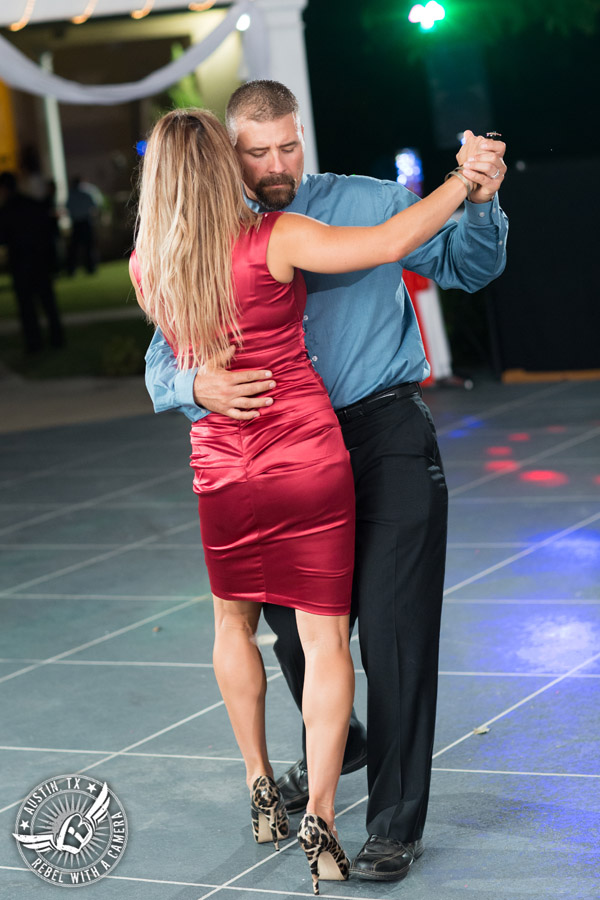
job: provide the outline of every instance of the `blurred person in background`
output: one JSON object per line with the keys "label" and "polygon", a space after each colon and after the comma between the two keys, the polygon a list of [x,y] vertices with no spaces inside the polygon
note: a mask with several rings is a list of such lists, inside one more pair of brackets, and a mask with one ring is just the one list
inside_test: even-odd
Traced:
{"label": "blurred person in background", "polygon": [[71,181],[66,207],[71,221],[71,232],[67,250],[67,273],[72,277],[79,265],[83,264],[88,273],[92,274],[96,271],[97,259],[95,224],[101,201],[94,186],[82,181],[80,177],[76,176]]}
{"label": "blurred person in background", "polygon": [[44,203],[18,191],[16,176],[12,172],[0,172],[0,244],[7,245],[9,269],[17,302],[25,347],[29,353],[41,350],[44,343],[38,315],[38,306],[44,311],[48,327],[50,344],[55,348],[64,345],[64,334],[53,287],[54,241],[51,219]]}

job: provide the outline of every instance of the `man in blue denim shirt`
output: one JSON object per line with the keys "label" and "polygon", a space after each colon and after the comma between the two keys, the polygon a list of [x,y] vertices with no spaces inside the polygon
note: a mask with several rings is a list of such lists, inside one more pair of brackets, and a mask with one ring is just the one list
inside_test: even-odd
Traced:
{"label": "man in blue denim shirt", "polygon": [[[497,202],[497,190],[505,174],[503,142],[490,140],[469,166],[480,174],[459,221],[449,221],[436,236],[398,263],[349,274],[328,275],[305,273],[308,295],[304,320],[307,350],[330,395],[351,457],[356,487],[356,557],[351,621],[358,619],[361,654],[368,681],[367,733],[353,714],[342,773],[352,772],[367,763],[369,794],[366,819],[369,838],[353,862],[351,871],[361,878],[388,881],[401,880],[423,851],[422,835],[428,803],[435,718],[439,637],[446,545],[447,491],[433,423],[418,386],[430,372],[412,305],[402,281],[403,267],[429,277],[444,288],[480,289],[503,272],[508,224]],[[249,205],[259,211],[285,209],[335,225],[376,225],[420,199],[399,184],[358,176],[303,175],[303,140],[296,98],[281,83],[262,81],[245,84],[234,93],[227,108],[227,127],[241,162]],[[158,330],[147,353],[146,382],[157,412],[179,407],[193,422],[212,411],[242,420],[260,415],[260,408],[271,404],[277,360],[273,359],[273,371],[229,372],[223,364],[207,371],[178,372],[171,348]],[[297,705],[301,708],[304,661],[293,610],[265,604],[265,618],[277,636],[275,651]],[[290,812],[302,811],[308,796],[306,765],[302,758],[278,781]]]}

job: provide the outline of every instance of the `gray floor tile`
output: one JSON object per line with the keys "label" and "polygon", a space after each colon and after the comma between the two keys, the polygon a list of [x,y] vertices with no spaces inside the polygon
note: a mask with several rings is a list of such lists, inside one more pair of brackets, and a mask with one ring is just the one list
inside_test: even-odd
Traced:
{"label": "gray floor tile", "polygon": [[17,672],[23,668],[23,664],[21,660],[15,659],[8,660],[2,659],[0,662],[0,680],[4,679],[13,672]]}
{"label": "gray floor tile", "polygon": [[[153,883],[142,877],[138,879],[130,879],[119,876],[120,866],[115,871],[115,875],[104,878],[98,883],[85,886],[85,896],[99,900],[197,900],[207,890],[200,887],[183,886],[176,882],[172,884],[157,880]],[[21,900],[56,900],[58,888],[44,883],[29,870],[8,872],[0,869],[0,900],[13,900],[16,896]]]}
{"label": "gray floor tile", "polygon": [[34,549],[30,547],[5,547],[0,552],[1,565],[0,572],[0,591],[12,591],[30,582],[44,577],[53,572],[57,572],[69,567],[86,561],[93,553],[86,549],[71,548],[62,550],[50,549]]}
{"label": "gray floor tile", "polygon": [[[599,567],[598,562],[600,557],[599,524],[595,522],[545,546],[460,588],[454,595],[463,598],[496,598],[511,597],[517,599],[539,598],[576,599],[597,599],[600,591]],[[458,583],[447,578],[446,583],[449,588]],[[483,566],[472,574],[477,575],[485,570]],[[464,551],[452,551],[452,557]],[[506,560],[512,555],[507,553]]]}
{"label": "gray floor tile", "polygon": [[43,513],[60,510],[61,504],[57,503],[39,504],[34,502],[26,503],[15,502],[13,503],[0,504],[0,529],[2,533],[0,536],[0,542],[5,540],[10,541],[14,541],[17,529],[11,535],[12,526],[28,521]]}
{"label": "gray floor tile", "polygon": [[212,601],[208,598],[171,614],[153,624],[117,636],[99,646],[90,647],[70,657],[71,662],[91,660],[120,662],[125,661],[145,663],[201,663],[210,664],[212,660],[213,629],[213,618]]}
{"label": "gray floor tile", "polygon": [[135,472],[122,472],[115,474],[110,472],[77,470],[66,472],[61,476],[54,475],[46,479],[25,480],[0,489],[0,502],[9,503],[21,501],[25,502],[58,503],[66,505],[75,504],[102,497],[107,494],[129,488],[148,479],[137,476]]}
{"label": "gray floor tile", "polygon": [[[240,756],[224,706],[220,705],[214,710],[150,741],[142,748],[144,752],[234,758],[239,760]],[[266,711],[267,729],[267,740],[270,757],[274,760],[294,761],[301,753],[301,717],[292,701],[287,687],[281,675],[277,673],[275,678],[268,683]],[[206,678],[217,691],[213,670],[204,670]],[[207,707],[220,698],[211,696],[212,700],[203,704],[198,703],[196,708]]]}
{"label": "gray floor tile", "polygon": [[[152,536],[162,537],[169,528],[194,523],[198,526],[195,535],[193,528],[185,538],[191,542],[194,536],[199,546],[199,525],[195,506],[192,501],[188,510],[177,507],[150,507],[127,509],[117,511],[100,506],[94,509],[92,515],[88,509],[79,509],[58,518],[50,524],[44,523],[15,531],[14,535],[0,536],[0,552],[5,552],[3,544],[32,545],[86,544],[92,546],[99,545],[101,549],[112,546],[120,546]],[[36,514],[29,512],[31,518]]]}
{"label": "gray floor tile", "polygon": [[[535,691],[545,686],[551,679],[541,677],[531,678],[502,677],[498,676],[481,678],[440,675],[439,686],[438,707],[434,753],[442,753],[439,759],[446,760],[448,754],[445,749],[487,721],[509,709]],[[471,737],[466,742],[470,747]]]}
{"label": "gray floor tile", "polygon": [[[36,668],[19,677],[18,688],[2,699],[4,732],[10,739],[10,746],[43,747],[62,749],[118,751],[178,722],[219,701],[220,697],[212,671],[207,669],[155,668],[88,667],[68,668],[49,666]],[[203,726],[207,733],[212,726],[205,722]],[[22,696],[27,697],[27,704],[22,703]]]}
{"label": "gray floor tile", "polygon": [[130,502],[145,501],[172,503],[188,503],[193,510],[197,512],[197,500],[192,489],[193,473],[189,466],[181,468],[178,465],[174,471],[175,477],[163,483],[146,488],[135,489],[128,493],[127,497]]}
{"label": "gray floor tile", "polygon": [[[143,603],[130,604],[114,600],[88,601],[69,599],[56,599],[43,601],[15,598],[0,598],[0,614],[3,626],[0,630],[0,657],[42,659],[75,650],[94,641],[98,642],[96,653],[103,654],[104,648],[117,632],[124,628],[138,627],[150,629],[166,625],[173,604]],[[146,619],[158,615],[160,619],[144,625]]]}
{"label": "gray floor tile", "polygon": [[[33,750],[19,749],[8,729],[2,729],[5,745],[0,751],[0,764],[2,772],[0,783],[0,822],[3,826],[3,836],[8,832],[13,830],[20,805],[29,792],[45,780],[55,776],[76,772],[92,763],[98,758],[94,753],[56,752],[51,749]],[[3,842],[0,840],[0,864],[7,864],[3,851]],[[15,865],[21,864],[21,858],[15,853]],[[2,874],[0,869],[0,886],[2,883]]]}
{"label": "gray floor tile", "polygon": [[562,530],[570,523],[576,523],[600,511],[600,492],[598,498],[576,500],[565,503],[553,502],[551,497],[545,500],[539,499],[524,500],[516,504],[495,504],[491,510],[490,505],[485,499],[459,497],[452,500],[449,507],[449,542],[478,542],[510,541],[531,543],[545,539],[551,534]]}
{"label": "gray floor tile", "polygon": [[[106,595],[116,595],[155,596],[174,595],[199,596],[209,592],[208,578],[200,545],[195,553],[188,548],[182,549],[172,547],[158,551],[150,543],[145,547],[127,550],[112,557],[109,564],[104,558],[92,563],[93,558],[109,551],[101,551],[97,554],[86,551],[88,558],[86,565],[72,572],[63,574],[49,572],[43,583],[43,588],[57,594],[77,594],[90,593]],[[190,535],[196,536],[196,523],[192,522],[183,536],[187,544]]]}
{"label": "gray floor tile", "polygon": [[502,562],[517,551],[504,548],[470,547],[472,548],[456,548],[448,550],[446,562],[445,590],[454,589],[459,583]]}
{"label": "gray floor tile", "polygon": [[[597,712],[598,684],[593,680],[565,679],[527,702],[507,716],[490,725],[490,732],[484,735],[476,735],[438,757],[435,764],[455,768],[568,774],[598,776],[588,781],[588,790],[597,797],[600,786],[600,774],[598,764],[600,753],[598,735],[595,729],[589,727]],[[523,693],[523,698],[542,687],[536,678]]]}

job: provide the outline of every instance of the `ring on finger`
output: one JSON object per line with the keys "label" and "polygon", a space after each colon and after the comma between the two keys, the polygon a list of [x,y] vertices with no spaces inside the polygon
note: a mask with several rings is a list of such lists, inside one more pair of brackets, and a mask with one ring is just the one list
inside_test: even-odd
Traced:
{"label": "ring on finger", "polygon": [[490,178],[495,179],[499,176],[500,172],[500,169],[498,168],[496,173]]}

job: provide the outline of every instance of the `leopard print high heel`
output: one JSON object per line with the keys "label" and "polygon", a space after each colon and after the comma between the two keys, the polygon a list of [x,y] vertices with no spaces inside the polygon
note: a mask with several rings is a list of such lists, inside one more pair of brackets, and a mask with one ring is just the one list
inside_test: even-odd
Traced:
{"label": "leopard print high heel", "polygon": [[253,835],[256,842],[261,843],[272,841],[276,850],[280,850],[278,841],[289,837],[289,822],[283,799],[274,781],[268,776],[264,775],[255,780],[251,789],[251,811]]}
{"label": "leopard print high heel", "polygon": [[319,895],[319,878],[326,880],[347,880],[349,876],[349,869],[350,863],[337,839],[323,819],[316,815],[306,813],[300,823],[298,831],[298,841],[307,856],[312,876],[314,894]]}

